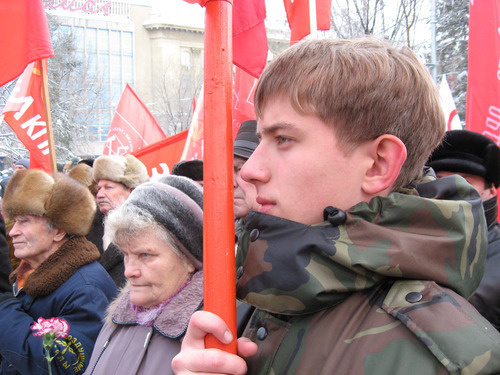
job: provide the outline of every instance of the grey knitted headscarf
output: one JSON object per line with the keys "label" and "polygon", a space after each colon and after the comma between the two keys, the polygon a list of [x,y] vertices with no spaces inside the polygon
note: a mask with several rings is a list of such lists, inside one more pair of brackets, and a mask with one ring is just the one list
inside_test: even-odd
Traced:
{"label": "grey knitted headscarf", "polygon": [[144,183],[133,190],[124,205],[133,205],[150,213],[156,221],[175,237],[177,244],[182,251],[197,269],[202,269],[203,255],[203,193],[201,187],[191,179],[180,176],[169,175],[161,177],[155,181]]}

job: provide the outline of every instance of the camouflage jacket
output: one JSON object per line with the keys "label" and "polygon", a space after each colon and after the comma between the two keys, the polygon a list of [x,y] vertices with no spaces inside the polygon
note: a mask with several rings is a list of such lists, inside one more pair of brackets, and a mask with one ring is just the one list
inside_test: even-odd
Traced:
{"label": "camouflage jacket", "polygon": [[331,209],[325,215],[328,221],[310,226],[252,211],[247,218],[244,232],[240,238],[237,259],[237,297],[256,308],[243,333],[259,345],[258,354],[247,361],[250,374],[485,374],[500,373],[500,334],[465,300],[475,291],[482,277],[487,248],[485,220],[480,197],[462,178],[454,176],[437,180],[425,178],[413,187],[372,199],[369,203],[361,203],[345,212]]}

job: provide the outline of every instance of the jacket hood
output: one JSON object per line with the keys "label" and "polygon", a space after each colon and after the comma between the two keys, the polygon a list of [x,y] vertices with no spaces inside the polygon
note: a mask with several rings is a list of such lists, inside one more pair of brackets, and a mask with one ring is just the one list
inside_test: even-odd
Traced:
{"label": "jacket hood", "polygon": [[311,226],[252,211],[247,218],[244,232],[240,238],[237,257],[237,297],[254,306],[273,313],[296,315],[315,312],[341,302],[353,293],[366,291],[376,285],[391,279],[430,280],[452,289],[466,298],[470,297],[478,286],[483,274],[487,250],[486,227],[481,199],[478,193],[460,176],[452,176],[436,180],[428,175],[411,187],[392,193],[387,197],[376,197],[367,203],[363,202],[344,212],[330,208],[332,213],[327,221]]}

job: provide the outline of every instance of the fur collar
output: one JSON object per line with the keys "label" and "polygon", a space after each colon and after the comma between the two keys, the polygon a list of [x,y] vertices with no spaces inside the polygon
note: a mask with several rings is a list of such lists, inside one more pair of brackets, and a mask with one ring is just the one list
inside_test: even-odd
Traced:
{"label": "fur collar", "polygon": [[[183,335],[187,328],[191,315],[201,307],[203,302],[203,271],[199,271],[193,275],[190,281],[181,292],[174,297],[156,319],[153,325],[154,329],[164,336],[171,338],[177,338]],[[130,287],[128,282],[118,296],[109,306],[106,320],[108,325],[128,325],[137,324],[137,318],[129,300]]]}
{"label": "fur collar", "polygon": [[[49,295],[62,285],[66,281],[81,267],[87,264],[91,263],[99,258],[99,252],[94,244],[91,243],[82,236],[78,236],[70,239],[51,255],[27,277],[23,288],[26,293],[33,297],[41,297]],[[16,282],[19,268],[11,273],[9,279],[12,285]]]}

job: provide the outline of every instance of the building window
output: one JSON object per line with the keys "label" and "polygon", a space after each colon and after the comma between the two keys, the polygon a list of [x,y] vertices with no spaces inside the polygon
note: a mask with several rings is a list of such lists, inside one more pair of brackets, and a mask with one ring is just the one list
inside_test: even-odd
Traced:
{"label": "building window", "polygon": [[188,68],[191,66],[191,54],[189,50],[185,49],[184,48],[181,52],[181,65]]}

